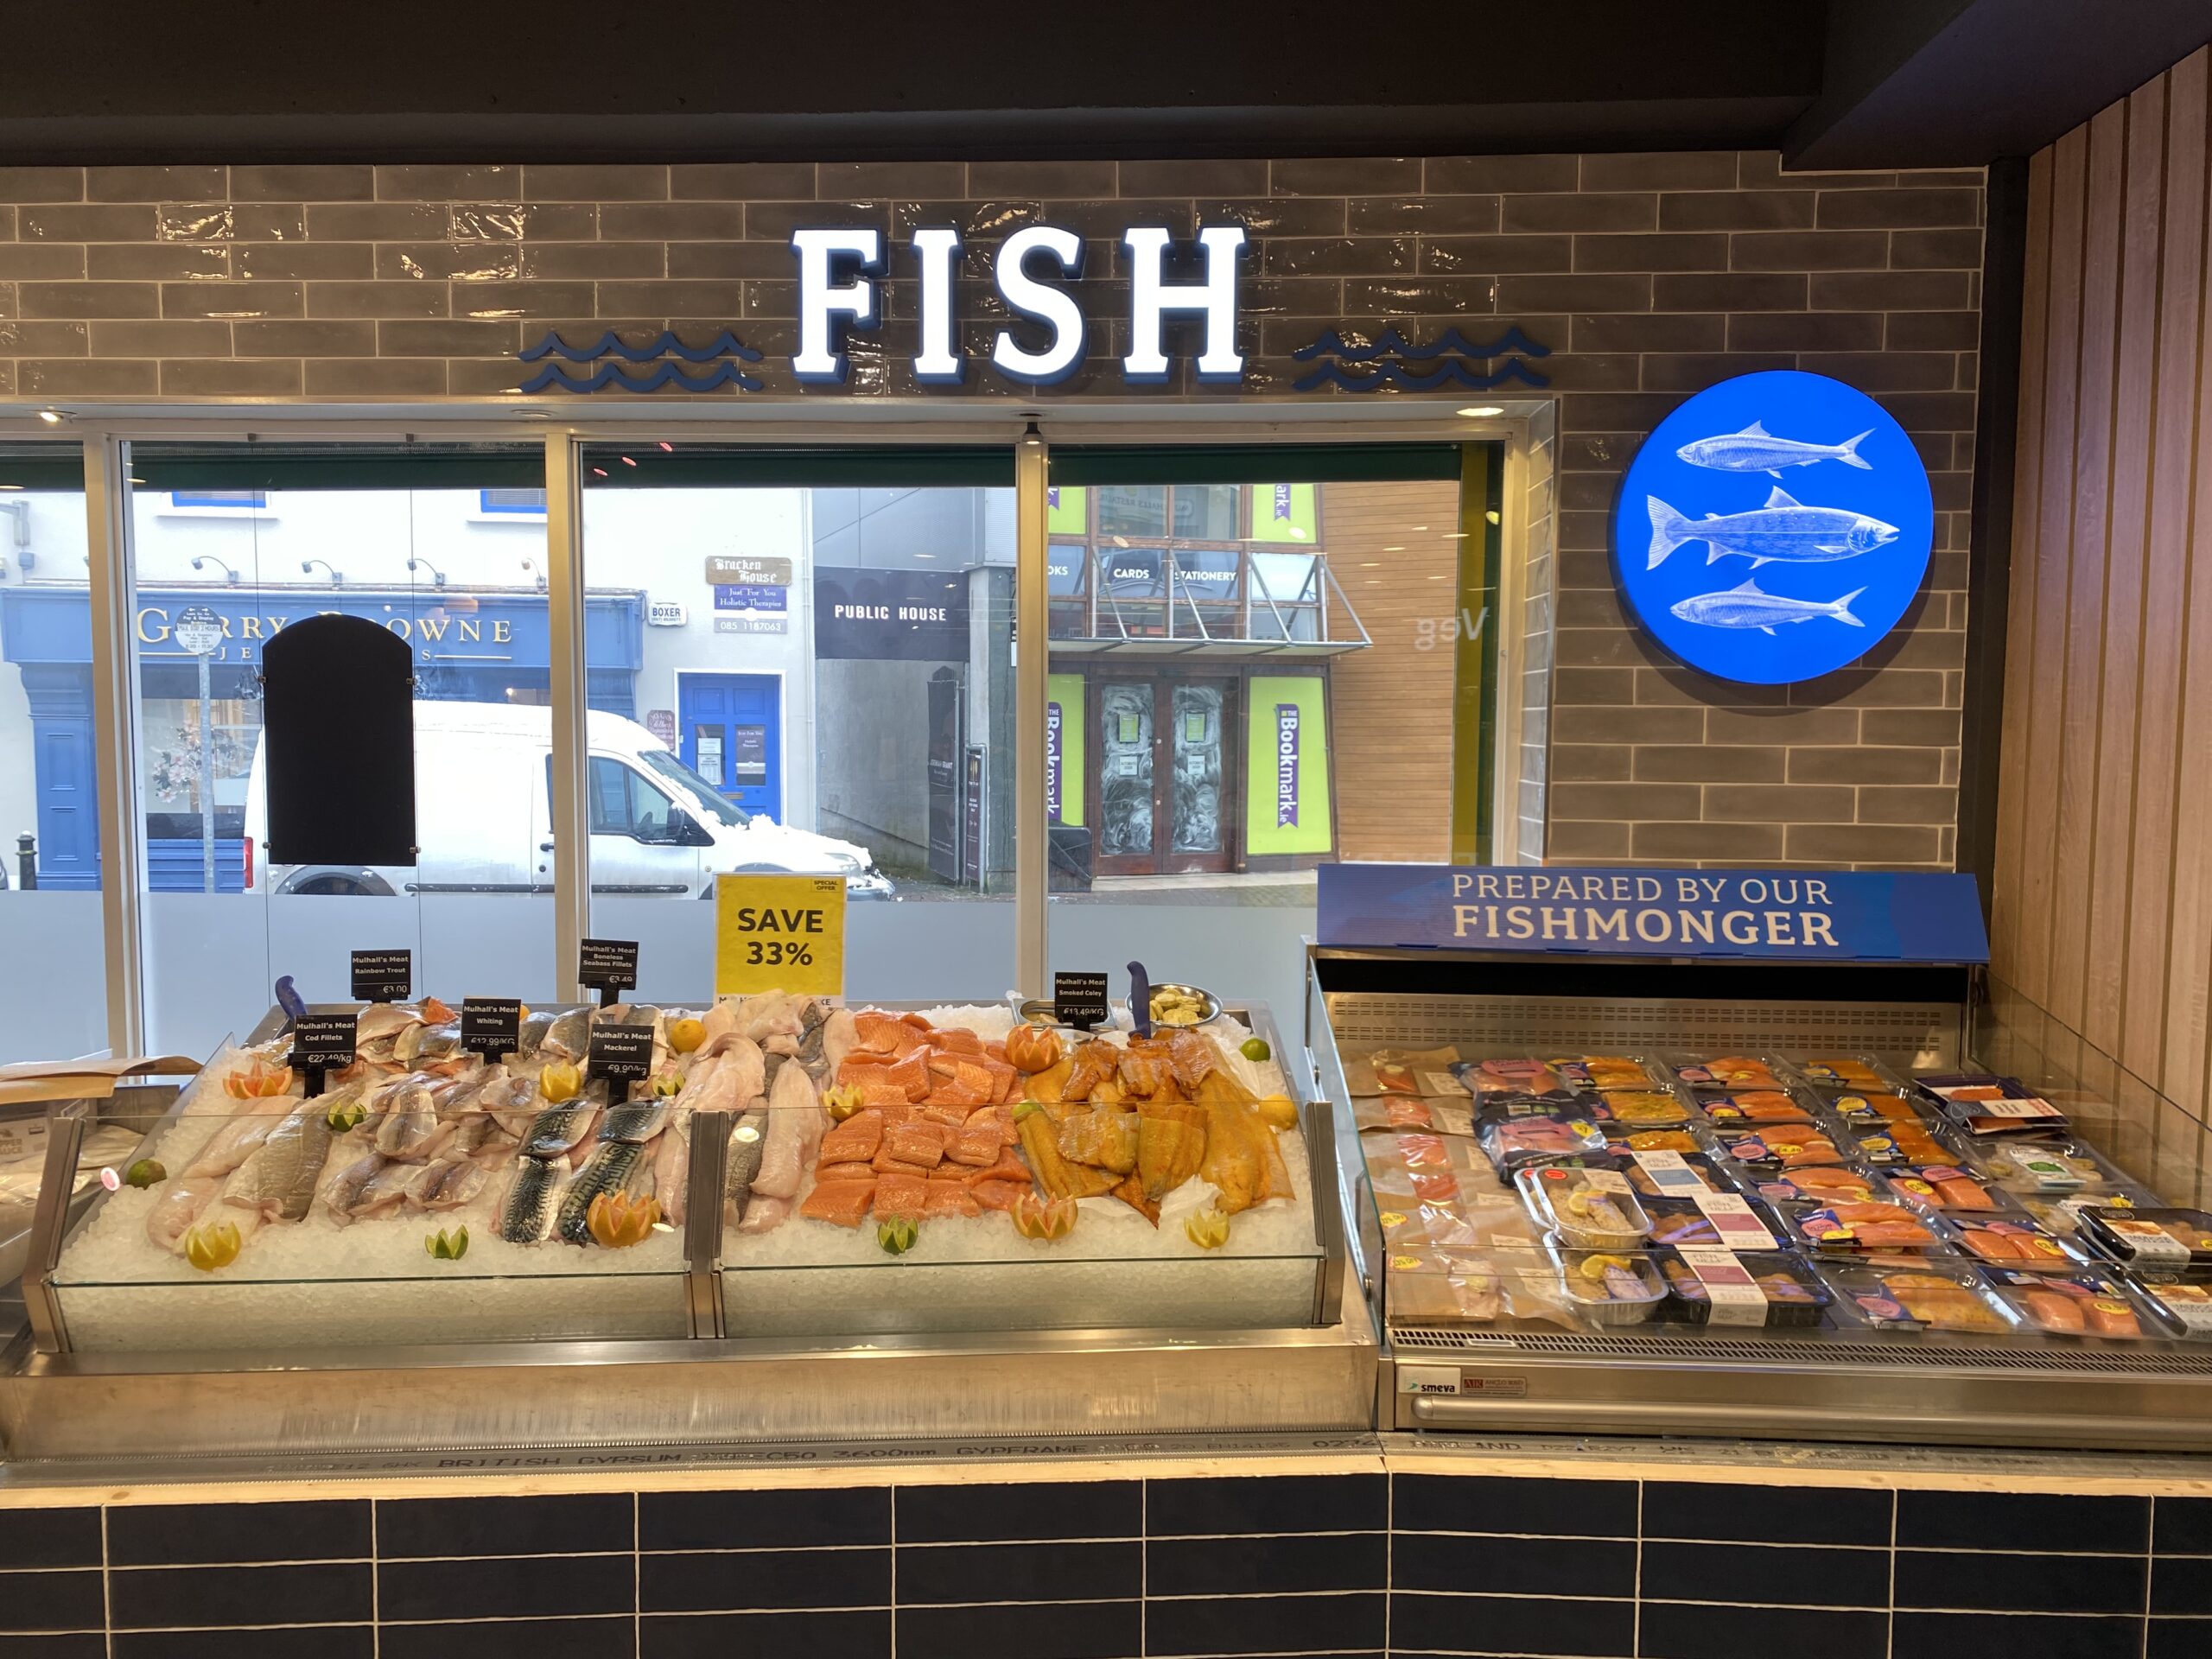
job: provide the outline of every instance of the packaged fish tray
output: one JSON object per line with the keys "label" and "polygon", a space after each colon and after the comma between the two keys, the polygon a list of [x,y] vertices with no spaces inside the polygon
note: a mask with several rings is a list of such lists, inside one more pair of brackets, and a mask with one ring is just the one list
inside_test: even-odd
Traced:
{"label": "packaged fish tray", "polygon": [[1827,1110],[1847,1123],[1855,1126],[1872,1126],[1897,1122],[1920,1123],[1942,1117],[1940,1109],[1909,1094],[1893,1090],[1846,1090],[1817,1095]]}
{"label": "packaged fish tray", "polygon": [[2123,1211],[2160,1207],[2164,1202],[2147,1189],[2131,1184],[2094,1185],[2069,1193],[2013,1195],[1993,1185],[1989,1189],[1994,1197],[2014,1203],[2051,1232],[2063,1238],[2077,1241],[2082,1211],[2094,1205]]}
{"label": "packaged fish tray", "polygon": [[1856,1150],[1849,1137],[1818,1125],[1779,1125],[1759,1130],[1715,1130],[1713,1137],[1722,1156],[1731,1163],[1758,1175],[1817,1166],[1846,1164],[1851,1160]]}
{"label": "packaged fish tray", "polygon": [[1923,1075],[1916,1080],[1917,1092],[1939,1106],[1946,1116],[1979,1140],[2019,1134],[2063,1133],[2069,1127],[2066,1113],[2016,1078],[1986,1072]]}
{"label": "packaged fish tray", "polygon": [[2093,1205],[2082,1208],[2078,1236],[2123,1266],[2198,1281],[2212,1279],[2212,1215],[2196,1209],[2170,1206],[2133,1208]]}
{"label": "packaged fish tray", "polygon": [[1649,1252],[1602,1251],[1575,1248],[1554,1235],[1547,1238],[1546,1247],[1569,1304],[1586,1318],[1600,1325],[1625,1325],[1648,1321],[1668,1294],[1653,1256]]}
{"label": "packaged fish tray", "polygon": [[1616,1147],[1607,1154],[1606,1165],[1621,1172],[1640,1199],[1661,1197],[1684,1197],[1701,1188],[1709,1192],[1737,1193],[1740,1186],[1709,1152],[1655,1148],[1631,1150]]}
{"label": "packaged fish tray", "polygon": [[[1891,1169],[1885,1172],[1891,1185],[1900,1195],[1946,1216],[2018,1216],[2025,1212],[2020,1201],[2009,1192],[1959,1165],[1948,1161]],[[2071,1234],[2071,1220],[2063,1232]]]}
{"label": "packaged fish tray", "polygon": [[1726,1247],[1724,1237],[1714,1219],[1694,1199],[1667,1198],[1643,1199],[1643,1206],[1650,1224],[1650,1241],[1654,1246]]}
{"label": "packaged fish tray", "polygon": [[1957,1217],[1949,1224],[1957,1249],[1992,1267],[2038,1274],[2067,1274],[2080,1270],[2088,1261],[2084,1253],[2024,1216],[2017,1217]]}
{"label": "packaged fish tray", "polygon": [[1824,1092],[1902,1092],[1904,1083],[1885,1062],[1871,1054],[1822,1053],[1792,1058],[1795,1068],[1808,1083]]}
{"label": "packaged fish tray", "polygon": [[1471,1136],[1474,1133],[1474,1106],[1463,1093],[1446,1097],[1392,1094],[1354,1098],[1351,1104],[1355,1128],[1361,1134],[1422,1131]]}
{"label": "packaged fish tray", "polygon": [[1385,1255],[1385,1294],[1387,1311],[1395,1319],[1449,1324],[1487,1324],[1498,1319],[1505,1307],[1502,1274],[1484,1253],[1452,1249],[1394,1249]]}
{"label": "packaged fish tray", "polygon": [[1697,1125],[1672,1128],[1646,1128],[1609,1122],[1599,1126],[1610,1150],[1617,1154],[1670,1152],[1683,1155],[1709,1154],[1713,1149],[1708,1131]]}
{"label": "packaged fish tray", "polygon": [[1765,1201],[1801,1200],[1816,1203],[1843,1202],[1866,1202],[1888,1196],[1889,1190],[1882,1179],[1866,1168],[1851,1163],[1760,1172],[1751,1183],[1750,1191]]}
{"label": "packaged fish tray", "polygon": [[1450,1096],[1466,1093],[1452,1072],[1460,1058],[1457,1046],[1448,1046],[1427,1050],[1409,1051],[1382,1046],[1363,1055],[1346,1055],[1344,1064],[1348,1090],[1356,1098],[1389,1095]]}
{"label": "packaged fish tray", "polygon": [[2163,1316],[2144,1298],[2116,1277],[2090,1270],[2073,1274],[2044,1274],[2008,1268],[1984,1268],[1984,1275],[2019,1319],[2023,1326],[2044,1335],[2123,1341],[2164,1340],[2170,1335]]}
{"label": "packaged fish tray", "polygon": [[1765,1055],[1705,1055],[1681,1053],[1665,1056],[1665,1062],[1675,1079],[1700,1093],[1727,1093],[1740,1090],[1782,1092],[1787,1089],[1789,1071],[1778,1057]]}
{"label": "packaged fish tray", "polygon": [[2167,1331],[2172,1335],[2189,1340],[2212,1341],[2212,1287],[2178,1280],[2139,1278],[2134,1283],[2145,1300],[2164,1321]]}
{"label": "packaged fish tray", "polygon": [[1665,1073],[1641,1055],[1591,1055],[1554,1057],[1545,1062],[1567,1088],[1587,1092],[1609,1092],[1618,1090],[1646,1090],[1660,1085]]}
{"label": "packaged fish tray", "polygon": [[1819,1325],[1833,1296],[1804,1260],[1788,1251],[1734,1253],[1723,1249],[1692,1247],[1655,1251],[1669,1294],[1662,1318],[1714,1327],[1800,1328]]}
{"label": "packaged fish tray", "polygon": [[1480,1146],[1501,1183],[1510,1183],[1517,1170],[1530,1164],[1573,1160],[1605,1153],[1607,1140],[1600,1128],[1586,1116],[1563,1112],[1503,1113],[1486,1120],[1480,1129]]}
{"label": "packaged fish tray", "polygon": [[1552,1164],[1520,1169],[1514,1183],[1534,1217],[1568,1244],[1583,1249],[1604,1250],[1636,1250],[1646,1247],[1652,1224],[1622,1173],[1609,1168]]}
{"label": "packaged fish tray", "polygon": [[1582,1103],[1591,1116],[1603,1125],[1613,1126],[1624,1133],[1651,1128],[1688,1128],[1704,1121],[1686,1095],[1655,1084],[1646,1089],[1611,1090]]}
{"label": "packaged fish tray", "polygon": [[1970,1146],[1967,1150],[1969,1164],[1975,1171],[2016,1196],[2033,1194],[2067,1194],[2095,1187],[2134,1185],[2122,1170],[2083,1142],[2069,1136],[2007,1139]]}
{"label": "packaged fish tray", "polygon": [[1515,1100],[1560,1104],[1572,1103],[1581,1096],[1596,1092],[1586,1086],[1576,1086],[1547,1063],[1531,1056],[1496,1056],[1460,1061],[1450,1066],[1450,1076],[1479,1103]]}
{"label": "packaged fish tray", "polygon": [[1376,1213],[1386,1251],[1416,1250],[1434,1248],[1468,1249],[1510,1247],[1537,1249],[1541,1234],[1516,1198],[1492,1186],[1480,1187],[1444,1198],[1424,1198],[1409,1187],[1376,1182],[1372,1190]]}
{"label": "packaged fish tray", "polygon": [[1815,1268],[1834,1295],[1833,1307],[1839,1319],[1866,1328],[1999,1336],[2012,1333],[2021,1319],[1976,1269],[1961,1262],[1846,1263],[1821,1261]]}
{"label": "packaged fish tray", "polygon": [[1823,1120],[1819,1106],[1793,1091],[1744,1089],[1700,1096],[1700,1103],[1708,1121],[1717,1127],[1762,1128],[1778,1124],[1816,1124]]}
{"label": "packaged fish tray", "polygon": [[1929,1125],[1916,1118],[1847,1126],[1846,1132],[1856,1144],[1859,1159],[1878,1169],[1948,1164],[1960,1154]]}
{"label": "packaged fish tray", "polygon": [[1826,1256],[1859,1256],[1887,1252],[1934,1253],[1948,1251],[1953,1245],[1942,1224],[1930,1213],[1891,1194],[1869,1199],[1822,1201],[1786,1200],[1770,1203],[1787,1243]]}

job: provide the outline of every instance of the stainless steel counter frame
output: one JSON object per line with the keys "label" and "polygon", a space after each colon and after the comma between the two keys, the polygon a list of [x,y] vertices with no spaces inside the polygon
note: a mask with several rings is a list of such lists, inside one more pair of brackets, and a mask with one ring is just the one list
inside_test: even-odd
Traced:
{"label": "stainless steel counter frame", "polygon": [[[1376,1346],[1364,1299],[1347,1287],[1332,1115],[1289,1063],[1284,1068],[1304,1114],[1319,1244],[1313,1326],[1282,1330],[1067,1330],[825,1343],[749,1338],[723,1332],[717,1225],[690,1230],[686,1243],[693,1338],[671,1341],[570,1341],[228,1354],[73,1355],[51,1280],[67,1224],[56,1205],[26,1278],[26,1293],[45,1305],[37,1335],[0,1354],[0,1451],[11,1463],[143,1465],[148,1479],[168,1459],[391,1451],[480,1452],[577,1446],[702,1446],[763,1442],[1152,1436],[1274,1431],[1359,1432],[1372,1427]],[[721,1142],[696,1147],[691,1214],[719,1218]],[[1252,1026],[1283,1052],[1266,1009],[1252,1009]]]}
{"label": "stainless steel counter frame", "polygon": [[[1649,1334],[1577,1333],[1549,1327],[1501,1332],[1384,1320],[1380,1230],[1362,1188],[1364,1166],[1349,1108],[1337,1115],[1351,1268],[1381,1327],[1376,1421],[1383,1429],[1662,1434],[2212,1452],[2212,1344],[2074,1344],[2037,1340],[1819,1331],[1710,1334],[1696,1326],[1639,1326]],[[1978,972],[1867,968],[1851,982],[1806,975],[1785,962],[1714,975],[1712,964],[1617,958],[1586,964],[1440,951],[1309,950],[1306,1033],[1322,1097],[1350,1102],[1342,1052],[1389,1043],[1416,1048],[1457,1041],[1501,1048],[1649,1048],[1664,1039],[1761,1049],[1842,1048],[1928,1070],[1963,1065]],[[1806,995],[1813,984],[1856,988],[1851,1000]]]}

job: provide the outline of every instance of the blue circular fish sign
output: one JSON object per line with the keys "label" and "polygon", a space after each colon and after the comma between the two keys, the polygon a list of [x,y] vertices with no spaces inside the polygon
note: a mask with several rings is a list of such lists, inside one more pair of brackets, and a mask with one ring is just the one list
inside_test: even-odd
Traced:
{"label": "blue circular fish sign", "polygon": [[1743,375],[1702,391],[1674,410],[1644,441],[1626,475],[1613,524],[1619,588],[1636,615],[1671,652],[1691,666],[1730,681],[1781,684],[1812,679],[1857,660],[1897,624],[1923,582],[1933,541],[1933,505],[1925,467],[1904,429],[1867,395],[1828,377],[1790,370]]}

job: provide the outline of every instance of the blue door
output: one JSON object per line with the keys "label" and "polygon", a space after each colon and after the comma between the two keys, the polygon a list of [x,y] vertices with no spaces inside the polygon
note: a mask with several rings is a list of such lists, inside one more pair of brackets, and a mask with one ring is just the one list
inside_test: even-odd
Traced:
{"label": "blue door", "polygon": [[718,786],[725,796],[746,810],[783,823],[779,677],[771,674],[684,674],[680,680],[678,719],[680,753],[683,761]]}

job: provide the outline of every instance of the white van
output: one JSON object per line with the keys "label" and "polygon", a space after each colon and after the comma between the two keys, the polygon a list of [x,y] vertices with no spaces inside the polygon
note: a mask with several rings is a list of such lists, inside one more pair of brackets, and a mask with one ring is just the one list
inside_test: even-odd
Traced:
{"label": "white van", "polygon": [[[266,747],[257,741],[245,808],[246,891],[287,893],[550,893],[554,883],[555,845],[550,817],[550,709],[543,707],[424,700],[414,708],[418,863],[415,868],[267,864],[255,855],[267,842]],[[591,873],[594,893],[711,898],[715,875],[724,872],[843,874],[849,899],[889,898],[893,889],[861,845],[781,825],[731,804],[642,726],[615,715],[592,710],[587,716]]]}

